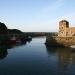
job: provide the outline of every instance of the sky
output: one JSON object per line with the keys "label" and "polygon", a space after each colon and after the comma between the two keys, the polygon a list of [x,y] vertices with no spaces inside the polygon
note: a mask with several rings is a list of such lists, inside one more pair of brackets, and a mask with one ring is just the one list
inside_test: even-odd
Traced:
{"label": "sky", "polygon": [[75,0],[0,0],[0,22],[2,22],[6,24],[6,26],[10,29],[18,29],[24,32],[58,32],[59,22],[60,21],[64,19],[65,20],[69,21],[71,27],[72,25],[72,27],[75,26]]}

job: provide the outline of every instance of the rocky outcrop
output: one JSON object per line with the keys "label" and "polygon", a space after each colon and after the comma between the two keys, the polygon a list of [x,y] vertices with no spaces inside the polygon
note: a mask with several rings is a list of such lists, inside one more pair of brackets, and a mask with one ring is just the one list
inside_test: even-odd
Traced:
{"label": "rocky outcrop", "polygon": [[49,37],[49,35],[46,39],[45,45],[46,43],[47,46],[54,47],[64,47],[64,45],[62,43],[58,42],[58,39],[57,41],[55,37]]}
{"label": "rocky outcrop", "polygon": [[0,35],[3,34],[7,34],[8,32],[8,30],[5,24],[0,22]]}

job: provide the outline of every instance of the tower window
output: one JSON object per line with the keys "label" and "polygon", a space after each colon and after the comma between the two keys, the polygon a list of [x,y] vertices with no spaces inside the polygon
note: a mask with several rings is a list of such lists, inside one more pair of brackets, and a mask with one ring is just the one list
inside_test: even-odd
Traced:
{"label": "tower window", "polygon": [[62,28],[63,30],[63,27]]}

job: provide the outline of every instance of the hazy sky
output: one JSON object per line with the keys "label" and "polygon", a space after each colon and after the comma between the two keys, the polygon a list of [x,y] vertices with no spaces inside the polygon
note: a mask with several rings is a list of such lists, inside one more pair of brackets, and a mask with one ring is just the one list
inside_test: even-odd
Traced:
{"label": "hazy sky", "polygon": [[23,31],[30,32],[35,32],[33,31],[38,32],[36,31],[43,32],[51,32],[58,31],[58,22],[63,19],[65,19],[69,21],[71,25],[69,26],[75,26],[75,0],[0,0],[0,21],[5,23],[6,24],[8,28],[13,29],[13,28],[15,29],[19,29]]}

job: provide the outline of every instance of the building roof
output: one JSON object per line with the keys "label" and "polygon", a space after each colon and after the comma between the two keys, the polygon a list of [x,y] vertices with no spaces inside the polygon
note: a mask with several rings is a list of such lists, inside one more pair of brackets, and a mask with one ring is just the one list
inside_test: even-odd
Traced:
{"label": "building roof", "polygon": [[69,31],[74,32],[75,32],[75,27],[71,27],[66,29]]}

